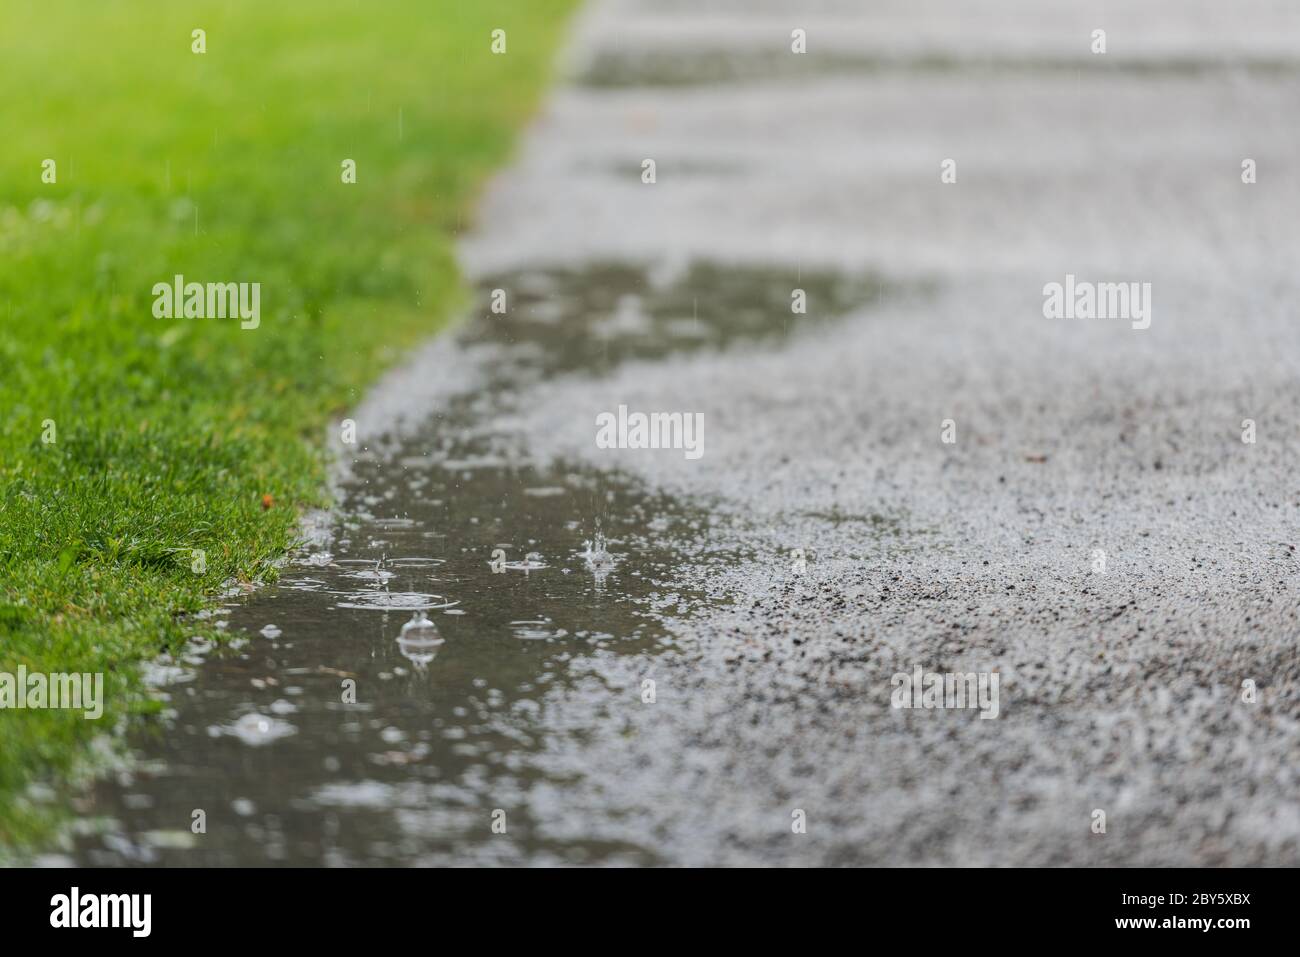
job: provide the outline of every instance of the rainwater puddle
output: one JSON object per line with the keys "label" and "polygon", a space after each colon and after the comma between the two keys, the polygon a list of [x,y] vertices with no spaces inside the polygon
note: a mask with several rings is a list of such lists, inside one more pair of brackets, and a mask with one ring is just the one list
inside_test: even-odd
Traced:
{"label": "rainwater puddle", "polygon": [[[531,820],[526,794],[550,781],[541,758],[556,738],[581,731],[548,727],[546,704],[551,694],[590,695],[593,715],[607,705],[605,689],[568,684],[568,664],[577,656],[604,654],[655,656],[667,646],[659,607],[678,592],[670,583],[677,554],[665,542],[688,543],[707,529],[702,517],[593,476],[478,471],[470,481],[432,464],[418,472],[429,481],[423,494],[391,500],[414,520],[400,529],[386,522],[385,556],[370,553],[370,521],[350,532],[351,546],[332,543],[333,562],[303,561],[230,615],[230,630],[250,633],[253,639],[237,651],[217,650],[167,688],[175,715],[132,741],[151,768],[99,786],[92,813],[106,818],[106,832],[79,837],[76,858],[87,864],[155,863],[252,864],[438,863],[463,858],[469,844],[479,857],[506,860],[654,860],[644,849],[548,841]],[[620,539],[621,562],[593,570],[586,557],[597,511]],[[360,469],[361,488],[404,488],[416,470],[369,463]],[[191,842],[152,842],[151,834],[186,830],[195,810],[205,811],[207,832]],[[507,809],[508,833],[493,834],[491,811]],[[529,497],[522,490],[541,485],[564,488],[563,494]],[[668,534],[645,534],[651,520],[668,523]],[[272,620],[281,633],[268,638],[258,633]],[[433,528],[445,534],[433,541],[421,534]],[[429,556],[431,540],[443,550]]]}
{"label": "rainwater puddle", "polygon": [[768,49],[749,48],[608,50],[595,53],[576,79],[583,86],[600,88],[692,87],[761,81],[782,82],[830,77],[859,77],[885,74],[960,75],[964,78],[983,75],[1050,75],[1088,70],[1133,77],[1193,77],[1219,74],[1283,76],[1300,73],[1300,62],[1285,56],[1258,56],[1248,59],[1182,54],[1148,57],[1040,56],[1028,56],[1013,52],[984,55],[961,55],[938,51],[894,52],[882,48],[879,52],[823,50],[814,55],[792,55],[787,45],[778,44]]}
{"label": "rainwater puddle", "polygon": [[[622,263],[597,263],[574,269],[551,269],[485,279],[483,287],[507,290],[510,306],[505,316],[490,313],[485,296],[480,307],[481,320],[466,332],[471,343],[507,343],[516,351],[504,388],[518,388],[520,376],[551,376],[574,371],[602,372],[625,360],[654,358],[742,342],[778,342],[797,333],[840,318],[852,310],[881,300],[933,294],[929,285],[887,282],[872,274],[848,274],[779,266],[761,267],[692,262],[649,269]],[[804,291],[804,312],[792,311],[792,291]],[[546,486],[539,485],[532,494],[549,494]]]}
{"label": "rainwater puddle", "polygon": [[[537,272],[487,280],[484,293],[503,282],[515,291],[511,316],[483,314],[456,334],[467,347],[489,342],[505,347],[485,386],[453,400],[414,433],[358,455],[347,478],[330,542],[292,560],[277,583],[228,611],[231,644],[160,663],[154,671],[168,698],[168,714],[132,733],[135,769],[98,784],[83,803],[95,826],[80,827],[71,854],[82,864],[297,865],[497,863],[656,863],[652,848],[585,836],[568,820],[556,835],[547,828],[573,779],[572,763],[554,759],[578,751],[589,727],[616,720],[619,707],[639,706],[636,688],[614,689],[586,666],[602,656],[635,657],[649,663],[674,647],[666,624],[706,600],[679,583],[683,561],[729,561],[709,548],[710,516],[610,475],[562,465],[540,469],[497,426],[532,376],[601,371],[622,360],[787,333],[793,282],[808,290],[811,321],[824,320],[881,295],[874,280],[698,266],[655,280],[636,267],[600,266],[587,271]],[[693,324],[691,337],[672,334],[683,321]],[[505,833],[493,829],[498,810],[505,813]]]}

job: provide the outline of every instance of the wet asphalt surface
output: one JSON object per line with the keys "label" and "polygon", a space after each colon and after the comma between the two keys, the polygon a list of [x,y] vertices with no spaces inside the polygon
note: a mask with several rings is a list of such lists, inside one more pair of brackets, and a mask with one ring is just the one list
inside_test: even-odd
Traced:
{"label": "wet asphalt surface", "polygon": [[[490,189],[462,257],[482,295],[467,321],[397,370],[354,411],[360,442],[340,447],[339,504],[276,585],[221,611],[236,642],[157,666],[170,714],[131,740],[138,763],[85,796],[85,824],[62,859],[91,864],[512,864],[1275,865],[1300,861],[1300,513],[1296,234],[1300,21],[1287,5],[1258,2],[1244,18],[1215,5],[1156,3],[1136,13],[1004,0],[993,17],[933,4],[596,4],[579,25],[569,72],[515,162]],[[1153,283],[1152,324],[1043,318],[1042,286],[1065,277]],[[597,448],[595,416],[617,409],[705,414],[704,454]],[[892,675],[914,669],[1000,675],[1000,714],[891,708]],[[413,648],[397,638],[414,609],[426,609],[442,643]],[[1089,34],[1106,25],[1111,52],[1091,55]],[[789,53],[792,28],[808,30],[808,54]],[[1258,161],[1259,182],[1241,183],[1241,158]],[[957,160],[957,182],[940,183],[940,161]],[[205,810],[207,833],[190,832],[193,810]]]}

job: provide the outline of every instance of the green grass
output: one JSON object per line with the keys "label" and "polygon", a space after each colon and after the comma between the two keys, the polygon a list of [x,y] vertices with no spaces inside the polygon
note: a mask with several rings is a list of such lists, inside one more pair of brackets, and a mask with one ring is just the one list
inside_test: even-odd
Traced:
{"label": "green grass", "polygon": [[[0,672],[105,672],[106,710],[99,722],[59,710],[0,710],[0,847],[32,847],[50,839],[64,803],[27,800],[34,780],[67,794],[89,767],[97,735],[121,735],[130,716],[156,707],[139,683],[138,664],[205,628],[193,617],[226,582],[267,579],[294,539],[300,508],[323,503],[323,430],[404,348],[430,334],[466,301],[453,260],[454,235],[471,214],[476,190],[507,157],[515,134],[537,103],[573,0],[237,0],[177,3],[160,0],[8,0],[0,5],[0,330]],[[178,273],[195,282],[261,282],[261,327],[243,331],[237,319],[154,319],[152,285]],[[507,30],[507,54],[491,53],[491,30]],[[340,182],[344,158],[357,161],[356,185]],[[191,30],[206,29],[206,54],[191,52]],[[57,183],[40,181],[46,158],[57,163]],[[196,548],[206,553],[206,571],[191,570]]]}

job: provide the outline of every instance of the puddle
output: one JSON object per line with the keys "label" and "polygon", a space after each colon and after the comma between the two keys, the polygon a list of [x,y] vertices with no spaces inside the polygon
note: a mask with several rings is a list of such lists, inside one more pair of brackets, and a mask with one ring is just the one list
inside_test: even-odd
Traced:
{"label": "puddle", "polygon": [[[83,805],[95,825],[78,828],[71,853],[79,864],[316,865],[482,862],[658,863],[655,848],[546,828],[575,771],[557,756],[577,751],[589,729],[612,719],[614,691],[582,663],[602,655],[649,663],[674,647],[666,624],[707,600],[678,581],[683,561],[732,561],[709,545],[710,516],[610,475],[564,465],[539,469],[508,434],[510,405],[526,400],[529,377],[604,370],[625,359],[792,334],[790,321],[823,322],[881,296],[876,280],[781,270],[729,270],[703,264],[658,277],[632,266],[603,265],[587,270],[529,272],[485,281],[483,303],[498,284],[512,291],[508,316],[484,313],[456,333],[468,349],[488,342],[505,347],[487,386],[454,399],[415,433],[358,455],[350,470],[331,539],[286,566],[279,582],[229,610],[229,645],[194,649],[153,669],[167,696],[168,715],[133,733],[134,771],[98,784]],[[809,316],[790,317],[790,290],[797,285],[809,293]],[[506,813],[506,833],[492,831],[496,810]],[[563,701],[564,721],[551,718],[556,701]],[[200,811],[207,831],[190,830]],[[689,337],[673,331],[691,322]]]}
{"label": "puddle", "polygon": [[716,49],[683,49],[612,50],[596,52],[576,78],[577,84],[597,88],[687,87],[759,81],[787,82],[805,78],[869,76],[883,74],[961,74],[962,78],[993,75],[1075,74],[1084,71],[1140,77],[1191,77],[1221,74],[1279,76],[1300,74],[1300,62],[1284,57],[1256,57],[1242,60],[1189,55],[1142,59],[1111,55],[1104,58],[1072,56],[1027,57],[1022,55],[975,57],[923,52],[902,54],[826,51],[795,56],[786,49]]}
{"label": "puddle", "polygon": [[[551,693],[578,693],[565,685],[571,659],[598,652],[652,656],[666,647],[659,606],[678,555],[664,542],[689,542],[702,524],[699,516],[595,476],[478,471],[466,482],[459,472],[430,464],[419,470],[362,463],[355,483],[370,492],[395,487],[412,523],[399,529],[388,524],[384,558],[368,545],[374,523],[362,520],[346,546],[335,540],[328,564],[308,557],[230,616],[230,630],[249,631],[253,640],[237,652],[216,651],[169,690],[174,718],[137,736],[133,745],[155,770],[98,787],[92,811],[113,821],[111,830],[77,839],[77,859],[86,864],[155,863],[250,864],[269,860],[303,864],[410,863],[451,859],[465,841],[485,844],[499,836],[502,854],[523,859],[549,853],[566,860],[601,858],[607,849],[552,845],[535,830],[516,796],[546,776],[532,761],[561,730],[546,727],[545,701]],[[593,575],[583,557],[598,511],[633,559]],[[208,832],[190,842],[148,843],[148,832],[185,830],[195,810],[205,811]],[[490,811],[509,808],[509,835],[492,835]],[[428,480],[421,495],[402,494],[415,473]],[[430,556],[427,530],[441,531],[442,554]],[[650,863],[652,852],[619,847],[617,854]],[[524,488],[559,487],[563,494],[529,497]],[[644,532],[651,519],[668,523],[667,535]],[[281,633],[266,638],[257,633],[272,619]],[[358,571],[377,568],[387,573],[359,582]],[[494,570],[491,556],[502,551],[513,558]],[[418,608],[429,625],[408,628]],[[251,802],[255,813],[240,814],[240,802]]]}
{"label": "puddle", "polygon": [[[736,342],[774,342],[837,319],[853,309],[883,299],[928,294],[933,290],[922,284],[888,283],[873,274],[852,274],[781,267],[733,266],[699,261],[676,268],[648,269],[621,263],[594,264],[580,269],[553,269],[486,278],[482,284],[485,293],[477,309],[482,319],[468,333],[469,342],[507,343],[515,350],[505,387],[517,387],[520,375],[550,376],[577,371],[602,371],[628,359],[653,359],[706,348],[721,348]],[[503,316],[490,313],[488,292],[496,287],[507,291],[508,310]],[[805,293],[806,313],[792,313],[792,292],[799,288]],[[531,494],[551,494],[551,488],[540,486]]]}

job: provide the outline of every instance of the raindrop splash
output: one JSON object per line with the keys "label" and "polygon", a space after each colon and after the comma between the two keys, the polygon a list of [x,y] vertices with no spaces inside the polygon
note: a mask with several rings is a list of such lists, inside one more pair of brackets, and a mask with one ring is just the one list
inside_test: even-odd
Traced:
{"label": "raindrop splash", "polygon": [[581,555],[589,571],[593,573],[599,583],[610,573],[617,564],[618,558],[608,551],[608,542],[601,528],[600,520],[596,519],[594,538],[584,542],[585,550]]}
{"label": "raindrop splash", "polygon": [[512,570],[518,570],[526,572],[548,568],[548,566],[542,559],[540,553],[536,552],[529,552],[522,561],[505,562],[502,567]]}
{"label": "raindrop splash", "polygon": [[285,737],[295,734],[297,729],[292,725],[282,719],[254,712],[245,714],[231,724],[221,727],[210,729],[210,733],[230,735],[251,746],[259,746],[266,745]]}
{"label": "raindrop splash", "polygon": [[409,621],[403,625],[397,640],[400,652],[419,669],[424,669],[435,657],[438,649],[444,642],[438,632],[436,627],[423,610],[417,610]]}

